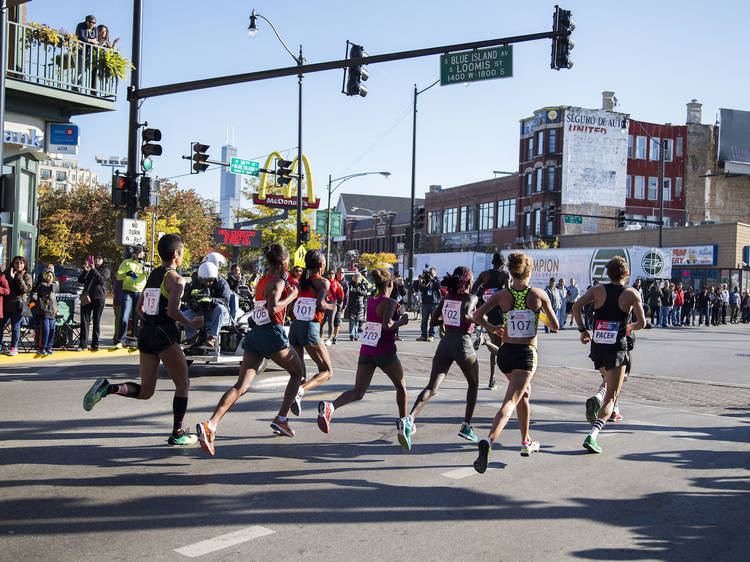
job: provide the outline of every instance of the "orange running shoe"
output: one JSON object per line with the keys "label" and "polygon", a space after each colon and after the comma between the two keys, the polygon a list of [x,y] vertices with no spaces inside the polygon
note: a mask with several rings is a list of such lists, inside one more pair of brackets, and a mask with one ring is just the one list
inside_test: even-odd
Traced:
{"label": "orange running shoe", "polygon": [[274,432],[280,435],[290,437],[294,437],[294,433],[287,421],[289,420],[281,421],[278,414],[270,425]]}
{"label": "orange running shoe", "polygon": [[208,420],[207,422],[200,423],[196,425],[196,431],[201,446],[204,451],[213,457],[215,453],[214,442],[216,432],[210,429]]}

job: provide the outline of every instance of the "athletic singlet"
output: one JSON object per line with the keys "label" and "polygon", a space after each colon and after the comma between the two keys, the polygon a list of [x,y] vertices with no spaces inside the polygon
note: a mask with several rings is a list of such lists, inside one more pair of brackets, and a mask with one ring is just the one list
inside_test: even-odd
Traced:
{"label": "athletic singlet", "polygon": [[[485,303],[495,293],[509,286],[509,277],[508,273],[501,269],[494,268],[488,271],[488,280],[482,287],[480,296]],[[494,308],[487,313],[488,320],[493,324],[500,324],[502,320],[499,308]]]}
{"label": "athletic singlet", "polygon": [[[370,356],[391,354],[396,352],[396,346],[395,342],[396,334],[396,330],[382,330],[383,319],[376,312],[377,305],[384,299],[389,298],[382,294],[380,297],[368,299],[367,303],[366,322],[364,323],[363,330],[359,337],[362,342],[360,351],[360,355],[366,355]],[[398,312],[398,308],[394,314],[395,316]]]}
{"label": "athletic singlet", "polygon": [[508,311],[503,313],[503,322],[506,327],[505,336],[512,338],[532,338],[536,336],[539,317],[539,311],[535,312],[528,309],[526,299],[531,287],[527,287],[522,291],[518,291],[509,286],[507,287],[514,300],[512,308]]}
{"label": "athletic singlet", "polygon": [[167,268],[162,265],[156,268],[150,273],[143,291],[144,320],[153,323],[161,323],[176,322],[167,315],[168,304],[168,294],[164,287],[164,282],[168,272],[176,270],[171,267]]}
{"label": "athletic singlet", "polygon": [[[256,290],[256,294],[255,307],[253,311],[253,318],[257,325],[261,326],[272,322],[284,326],[285,309],[280,310],[271,315],[269,314],[264,295],[264,289],[266,284],[271,280],[280,279],[275,275],[265,275],[258,283]],[[285,285],[280,298],[281,301],[289,295],[289,288]],[[259,295],[261,300],[257,300]]]}
{"label": "athletic singlet", "polygon": [[442,311],[443,321],[446,331],[458,331],[466,333],[470,333],[473,328],[473,323],[467,323],[463,321],[461,312],[463,301],[462,297],[467,295],[457,295],[449,293],[444,297]]}
{"label": "athletic singlet", "polygon": [[620,285],[609,284],[603,285],[606,291],[606,299],[602,307],[594,310],[594,324],[592,338],[594,344],[606,346],[602,349],[613,350],[627,350],[626,330],[629,313],[623,312],[618,305],[619,299],[626,287]]}
{"label": "athletic singlet", "polygon": [[[310,277],[310,282],[304,290],[300,290],[294,305],[293,311],[294,319],[302,321],[314,321],[321,324],[326,311],[317,309],[317,293],[312,283],[313,280],[322,278],[321,275],[315,274]],[[314,311],[314,316],[309,318],[311,311]]]}

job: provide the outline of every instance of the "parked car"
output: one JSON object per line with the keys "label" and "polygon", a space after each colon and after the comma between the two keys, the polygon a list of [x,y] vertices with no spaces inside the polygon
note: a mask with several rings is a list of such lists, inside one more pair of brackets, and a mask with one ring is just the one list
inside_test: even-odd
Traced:
{"label": "parked car", "polygon": [[[59,286],[58,293],[79,294],[83,291],[83,284],[78,283],[78,279],[84,269],[69,266],[59,265],[55,265],[54,268],[55,277]],[[35,279],[38,279],[40,272],[46,268],[46,264],[41,264],[37,266]]]}

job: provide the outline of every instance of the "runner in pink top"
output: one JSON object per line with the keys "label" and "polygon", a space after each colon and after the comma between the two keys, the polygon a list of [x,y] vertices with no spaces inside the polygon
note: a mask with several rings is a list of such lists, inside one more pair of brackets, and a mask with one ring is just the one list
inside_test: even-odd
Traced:
{"label": "runner in pink top", "polygon": [[335,410],[349,403],[363,398],[371,382],[376,366],[384,371],[396,388],[399,417],[397,424],[399,442],[407,450],[411,448],[411,424],[406,415],[407,405],[407,397],[402,366],[396,354],[396,330],[409,322],[406,314],[398,315],[398,302],[386,296],[392,293],[393,283],[390,271],[384,268],[377,268],[371,272],[376,288],[376,294],[368,300],[366,320],[360,338],[362,343],[354,387],[342,394],[332,402],[319,402],[318,426],[325,433],[329,433],[331,419]]}

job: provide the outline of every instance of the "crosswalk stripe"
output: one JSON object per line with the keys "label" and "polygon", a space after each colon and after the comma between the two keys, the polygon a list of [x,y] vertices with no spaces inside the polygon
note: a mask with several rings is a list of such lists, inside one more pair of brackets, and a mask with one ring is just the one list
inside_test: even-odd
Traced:
{"label": "crosswalk stripe", "polygon": [[257,525],[242,529],[206,540],[194,543],[174,550],[185,556],[193,558],[201,556],[260,537],[275,533],[271,530]]}
{"label": "crosswalk stripe", "polygon": [[440,475],[452,479],[462,479],[477,473],[476,472],[473,467],[465,467],[446,472]]}

